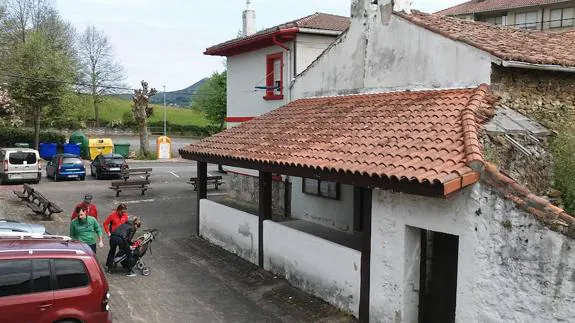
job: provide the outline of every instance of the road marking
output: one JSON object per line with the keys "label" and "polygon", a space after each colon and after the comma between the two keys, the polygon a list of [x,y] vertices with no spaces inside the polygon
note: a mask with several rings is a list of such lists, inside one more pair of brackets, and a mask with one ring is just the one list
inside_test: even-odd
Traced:
{"label": "road marking", "polygon": [[121,201],[121,202],[116,201],[115,204],[123,203],[124,204],[137,204],[142,203],[153,202],[156,200],[154,199],[146,199],[144,200],[125,201]]}
{"label": "road marking", "polygon": [[180,178],[180,176],[175,173],[171,171],[169,172],[177,178]]}
{"label": "road marking", "polygon": [[141,179],[145,179],[145,177],[144,176],[140,176]]}

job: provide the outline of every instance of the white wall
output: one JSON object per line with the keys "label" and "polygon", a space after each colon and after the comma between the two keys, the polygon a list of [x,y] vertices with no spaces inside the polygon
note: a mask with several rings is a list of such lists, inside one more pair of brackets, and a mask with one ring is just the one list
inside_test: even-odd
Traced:
{"label": "white wall", "polygon": [[385,25],[382,21],[380,9],[367,9],[368,17],[364,18],[361,12],[355,14],[360,16],[353,20],[349,31],[305,71],[296,78],[292,93],[292,99],[306,97],[393,90],[465,87],[476,86],[490,81],[490,56],[475,48],[446,38],[410,23],[393,14],[389,23]]}
{"label": "white wall", "polygon": [[[288,81],[292,74],[288,74],[291,65],[290,61],[292,54],[279,46],[271,46],[271,47],[232,56],[227,58],[227,117],[253,117],[261,115],[281,106],[289,102],[289,90]],[[266,90],[255,90],[255,86],[266,86],[266,55],[272,54],[279,52],[284,53],[284,66],[283,70],[284,80],[284,100],[266,100],[262,98],[266,95]],[[229,123],[228,127],[234,126],[234,123]],[[285,44],[291,47],[291,42]]]}
{"label": "white wall", "polygon": [[322,52],[337,38],[333,36],[312,34],[298,33],[296,40],[296,75],[300,73],[310,65],[315,59],[322,54]]}
{"label": "white wall", "polygon": [[456,322],[544,322],[571,321],[575,315],[575,272],[574,241],[545,227],[530,214],[520,210],[510,201],[503,199],[481,183],[464,190],[449,200],[436,199],[378,190],[374,191],[372,221],[370,315],[372,322],[389,322],[400,316],[402,322],[417,322],[420,237],[418,228],[451,234],[459,236],[459,249],[456,314]]}
{"label": "white wall", "polygon": [[254,215],[222,205],[206,199],[200,200],[200,217],[199,222],[201,236],[212,243],[253,263],[258,264],[259,237],[258,224],[258,217]]}
{"label": "white wall", "polygon": [[294,229],[282,225],[272,221],[264,221],[264,268],[284,277],[293,285],[322,299],[344,310],[353,313],[357,318],[359,308],[361,252],[357,251]]}
{"label": "white wall", "polygon": [[295,177],[291,177],[292,189],[291,217],[301,219],[317,223],[329,227],[348,232],[353,232],[353,187],[349,185],[340,185],[340,200],[335,200],[302,193],[302,178]]}

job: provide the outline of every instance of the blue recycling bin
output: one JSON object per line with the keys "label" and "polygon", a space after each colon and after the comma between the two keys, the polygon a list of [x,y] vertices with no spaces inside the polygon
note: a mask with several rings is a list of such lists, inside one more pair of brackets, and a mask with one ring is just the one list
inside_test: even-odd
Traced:
{"label": "blue recycling bin", "polygon": [[49,159],[53,158],[57,153],[57,149],[58,145],[55,143],[40,143],[39,146],[39,153],[40,157],[46,160]]}
{"label": "blue recycling bin", "polygon": [[79,156],[81,155],[81,145],[76,143],[69,143],[63,145],[63,152],[67,154],[71,154]]}

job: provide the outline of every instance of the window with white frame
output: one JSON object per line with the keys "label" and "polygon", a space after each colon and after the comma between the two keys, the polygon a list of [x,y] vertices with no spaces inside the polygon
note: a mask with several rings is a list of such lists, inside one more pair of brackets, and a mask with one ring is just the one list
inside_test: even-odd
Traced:
{"label": "window with white frame", "polygon": [[315,179],[303,178],[302,189],[303,193],[338,200],[339,198],[339,183],[330,181],[324,181]]}
{"label": "window with white frame", "polygon": [[524,13],[517,13],[515,16],[515,26],[519,28],[526,29],[536,29],[537,27],[537,12],[526,12]]}
{"label": "window with white frame", "polygon": [[569,7],[571,8],[566,8],[552,9],[551,11],[550,28],[556,28],[571,27],[575,25],[575,7]]}

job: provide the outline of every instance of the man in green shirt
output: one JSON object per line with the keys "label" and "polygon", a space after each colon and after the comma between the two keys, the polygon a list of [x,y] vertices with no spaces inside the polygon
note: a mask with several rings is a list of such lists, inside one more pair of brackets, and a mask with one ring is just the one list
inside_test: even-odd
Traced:
{"label": "man in green shirt", "polygon": [[89,245],[96,254],[96,235],[98,238],[98,243],[99,247],[103,247],[102,232],[100,226],[95,218],[86,215],[86,209],[82,207],[78,207],[75,211],[79,216],[73,220],[70,225],[70,237],[73,239],[78,240],[85,243]]}

